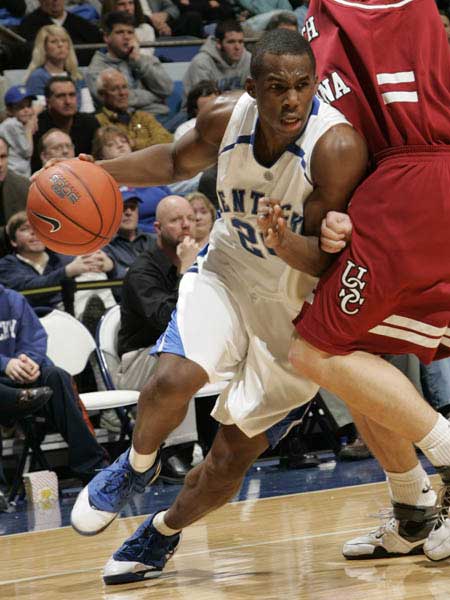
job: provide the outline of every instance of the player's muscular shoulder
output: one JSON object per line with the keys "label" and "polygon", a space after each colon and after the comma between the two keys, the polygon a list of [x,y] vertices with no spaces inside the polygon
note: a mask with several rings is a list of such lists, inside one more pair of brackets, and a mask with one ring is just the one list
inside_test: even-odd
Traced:
{"label": "player's muscular shoulder", "polygon": [[235,105],[243,92],[228,92],[219,96],[205,108],[197,118],[196,128],[202,140],[208,143],[219,147],[223,137]]}
{"label": "player's muscular shoulder", "polygon": [[367,147],[365,141],[351,125],[343,123],[332,126],[317,142],[312,155],[311,170],[314,183],[319,184],[349,180],[353,181],[361,179],[367,169],[368,157]]}

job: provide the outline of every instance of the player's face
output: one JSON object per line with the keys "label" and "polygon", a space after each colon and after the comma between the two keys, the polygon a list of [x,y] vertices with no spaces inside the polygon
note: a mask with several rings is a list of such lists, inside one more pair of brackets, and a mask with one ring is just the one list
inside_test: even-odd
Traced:
{"label": "player's face", "polygon": [[8,149],[6,145],[3,140],[0,140],[0,182],[4,181],[5,177],[6,178],[8,166]]}
{"label": "player's face", "polygon": [[40,0],[41,9],[51,17],[54,18],[59,18],[63,15],[64,9],[64,0]]}
{"label": "player's face", "polygon": [[70,136],[61,131],[55,131],[48,136],[45,140],[43,151],[41,155],[42,163],[53,158],[74,158],[75,155],[74,150],[74,146],[70,137]]}
{"label": "player's face", "polygon": [[247,90],[257,101],[260,123],[266,137],[288,143],[299,136],[306,123],[311,110],[312,102],[316,90],[317,78],[308,55],[280,55],[266,54],[264,58],[265,71],[255,80],[248,80],[246,86]]}
{"label": "player's face", "polygon": [[243,32],[236,32],[230,31],[225,33],[223,40],[217,44],[219,49],[223,53],[225,58],[227,62],[232,63],[238,62],[241,58],[244,52],[244,36]]}
{"label": "player's face", "polygon": [[165,214],[159,223],[159,232],[162,242],[169,246],[176,247],[186,237],[195,237],[195,217],[193,209],[187,201],[183,201],[172,207]]}
{"label": "player's face", "polygon": [[104,38],[110,52],[119,58],[127,58],[134,46],[135,42],[135,38],[134,27],[124,24],[115,24],[112,31],[109,35],[105,35]]}
{"label": "player's face", "polygon": [[133,16],[134,16],[135,12],[135,7],[134,0],[116,0],[114,8],[114,10],[124,12]]}
{"label": "player's face", "polygon": [[102,159],[109,159],[116,158],[123,155],[130,154],[132,151],[128,141],[124,136],[118,135],[104,142],[102,149]]}
{"label": "player's face", "polygon": [[47,101],[49,111],[61,116],[66,117],[74,116],[77,111],[77,105],[76,90],[74,84],[70,82],[54,82],[51,87],[51,94]]}
{"label": "player's face", "polygon": [[131,199],[124,202],[123,213],[120,229],[127,232],[136,230],[138,225],[138,201]]}
{"label": "player's face", "polygon": [[16,237],[15,241],[10,241],[15,248],[17,253],[21,254],[36,253],[42,253],[45,249],[45,245],[37,238],[33,229],[28,221],[27,221],[16,230]]}
{"label": "player's face", "polygon": [[52,62],[57,62],[66,61],[68,57],[69,53],[69,41],[65,37],[59,36],[54,36],[50,35],[46,40],[45,45],[45,49],[47,60],[50,60]]}
{"label": "player's face", "polygon": [[118,73],[112,74],[107,78],[105,78],[102,94],[102,100],[104,105],[111,110],[116,111],[123,112],[127,110],[129,105],[129,91],[128,84],[125,78],[121,73],[117,72]]}
{"label": "player's face", "polygon": [[201,240],[205,238],[210,232],[212,228],[213,224],[213,219],[211,213],[201,198],[192,200],[191,205],[195,215],[196,224],[195,235],[195,239]]}

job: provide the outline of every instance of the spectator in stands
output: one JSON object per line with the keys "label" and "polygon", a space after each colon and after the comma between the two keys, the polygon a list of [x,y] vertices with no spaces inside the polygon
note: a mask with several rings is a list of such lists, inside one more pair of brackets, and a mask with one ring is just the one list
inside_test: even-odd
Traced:
{"label": "spectator in stands", "polygon": [[215,81],[211,80],[203,80],[195,84],[187,96],[186,105],[188,120],[180,125],[174,133],[174,140],[178,139],[188,131],[194,127],[198,113],[212,100],[220,94],[220,91]]}
{"label": "spectator in stands", "polygon": [[46,355],[47,337],[45,330],[24,297],[15,291],[0,286],[0,319],[5,325],[0,341],[0,383],[13,388],[46,386],[53,391],[48,402],[40,411],[45,418],[48,426],[60,433],[68,445],[69,466],[85,483],[94,475],[96,470],[106,466],[105,453],[92,434],[84,420],[76,398],[70,375],[62,369],[55,367]]}
{"label": "spectator in stands", "polygon": [[9,149],[9,145],[5,138],[0,137],[0,257],[9,253],[11,248],[6,231],[6,224],[12,215],[18,211],[25,210],[28,192],[30,184],[29,179],[15,173],[8,168]]}
{"label": "spectator in stands", "polygon": [[96,81],[101,71],[111,67],[122,72],[126,78],[130,89],[129,102],[130,107],[136,110],[144,110],[160,118],[169,113],[169,108],[166,102],[167,97],[171,94],[173,87],[173,82],[159,61],[155,56],[147,56],[141,55],[139,45],[136,39],[132,16],[122,12],[111,12],[106,17],[104,23],[104,40],[107,46],[107,52],[97,51],[88,67],[87,82],[93,96],[98,100]]}
{"label": "spectator in stands", "polygon": [[73,142],[68,134],[56,128],[53,128],[48,131],[40,138],[38,148],[41,162],[44,164],[49,160],[53,158],[62,158],[67,159],[74,158],[75,155]]}
{"label": "spectator in stands", "polygon": [[201,15],[203,22],[207,24],[212,23],[216,23],[234,18],[234,11],[232,5],[226,0],[174,0],[174,2],[180,11],[181,15],[189,11],[195,11]]}
{"label": "spectator in stands", "polygon": [[8,117],[0,125],[0,134],[8,143],[10,149],[9,156],[9,168],[14,172],[25,177],[30,177],[31,173],[31,167],[30,162],[33,152],[33,136],[37,129],[37,114],[32,105],[32,101],[35,97],[23,86],[14,86],[9,89],[5,95],[5,101]]}
{"label": "spectator in stands", "polygon": [[[102,37],[98,27],[82,18],[65,10],[64,0],[39,0],[40,7],[35,10],[26,16],[19,27],[18,31],[26,40],[31,41],[35,39],[41,27],[48,25],[56,24],[65,28],[74,44],[81,44],[98,43],[102,42]],[[85,65],[88,63],[92,55],[92,50],[85,50],[78,53],[80,64]]]}
{"label": "spectator in stands", "polygon": [[90,154],[92,149],[92,141],[96,130],[99,126],[98,122],[94,115],[78,112],[77,108],[76,87],[71,77],[61,75],[50,78],[45,86],[45,93],[47,104],[47,109],[40,113],[38,119],[38,130],[33,138],[35,146],[32,161],[32,171],[36,170],[42,166],[38,155],[37,142],[42,135],[50,129],[55,128],[61,129],[71,137],[75,148],[75,154],[84,153]]}
{"label": "spectator in stands", "polygon": [[3,0],[1,4],[0,13],[0,24],[6,27],[14,26],[19,24],[26,11],[26,7],[25,0]]}
{"label": "spectator in stands", "polygon": [[[151,43],[155,41],[155,31],[148,16],[144,15],[140,0],[103,0],[102,13],[102,21],[104,20],[107,14],[113,11],[117,11],[124,12],[132,16],[134,23],[136,37],[140,45],[147,43]],[[141,48],[141,54],[150,56],[154,54],[154,48],[151,47]]]}
{"label": "spectator in stands", "polygon": [[[109,159],[128,154],[132,152],[130,140],[126,134],[122,130],[115,126],[106,126],[98,129],[94,138],[93,147],[93,155],[96,160]],[[149,187],[139,187],[133,188],[133,193],[140,199],[139,212],[139,221],[138,225],[140,230],[147,233],[155,233],[154,224],[157,205],[161,199],[172,193],[170,187],[166,186],[151,186]],[[128,189],[125,186],[120,189],[124,192]]]}
{"label": "spectator in stands", "polygon": [[175,3],[171,0],[141,0],[144,12],[149,17],[154,28],[158,36],[188,36],[202,37],[202,17],[196,9],[187,11],[182,16]]}
{"label": "spectator in stands", "polygon": [[108,245],[104,249],[105,253],[111,258],[114,264],[114,268],[109,274],[111,278],[118,279],[124,278],[129,267],[133,264],[137,257],[146,250],[154,250],[156,239],[154,235],[139,230],[138,225],[139,214],[138,209],[138,205],[142,202],[134,188],[126,188],[122,191],[123,207],[123,217],[117,233]]}
{"label": "spectator in stands", "polygon": [[[119,388],[141,390],[146,383],[156,361],[155,357],[149,355],[149,348],[154,345],[160,335],[164,332],[176,303],[180,278],[191,266],[199,249],[193,237],[195,230],[195,218],[193,210],[187,200],[179,196],[168,196],[158,204],[155,226],[157,230],[157,241],[154,249],[146,251],[139,256],[127,272],[122,288],[121,323],[118,338],[118,352],[122,359],[117,378]],[[167,454],[163,454],[163,467],[162,474],[177,479],[182,479],[191,466],[181,451],[174,445]],[[192,461],[192,446],[190,452]]]}
{"label": "spectator in stands", "polygon": [[283,11],[282,12],[278,12],[271,17],[265,28],[266,31],[270,31],[276,29],[284,28],[285,29],[290,29],[294,31],[298,31],[298,23],[297,16],[293,12]]}
{"label": "spectator in stands", "polygon": [[[113,264],[110,258],[101,250],[89,255],[73,257],[60,255],[46,250],[45,245],[37,238],[24,210],[12,215],[7,224],[7,232],[14,252],[0,259],[0,283],[12,289],[19,291],[62,285],[65,280],[72,279],[89,272],[100,273],[106,273],[113,269]],[[39,306],[48,306],[52,308],[64,309],[61,292],[51,292],[34,295],[29,297],[30,304],[34,307]]]}
{"label": "spectator in stands", "polygon": [[241,25],[235,21],[225,21],[218,24],[215,31],[215,37],[209,36],[199,52],[192,60],[183,79],[184,92],[187,96],[192,88],[201,80],[214,80],[221,91],[242,88],[249,74],[250,62],[250,53],[244,48],[244,36]]}
{"label": "spectator in stands", "polygon": [[440,9],[439,12],[440,16],[446,32],[449,43],[450,45],[450,18],[448,10]]}
{"label": "spectator in stands", "polygon": [[144,111],[132,109],[129,105],[129,92],[128,83],[123,73],[113,68],[108,68],[100,73],[97,80],[97,95],[104,107],[95,115],[101,126],[115,125],[127,134],[134,150],[139,150],[152,145],[162,143],[170,143],[173,137],[152,115]]}
{"label": "spectator in stands", "polygon": [[208,243],[210,234],[216,218],[216,209],[207,197],[207,196],[200,192],[192,192],[186,196],[186,198],[190,204],[194,212],[196,224],[194,238],[200,249],[204,247]]}
{"label": "spectator in stands", "polygon": [[84,79],[78,68],[78,63],[71,39],[66,30],[58,25],[48,25],[41,28],[35,40],[31,61],[28,67],[26,84],[28,92],[36,96],[41,103],[45,105],[45,87],[50,78],[59,75],[67,75],[71,77],[75,84],[77,92],[77,107],[79,111],[88,113],[95,111],[92,97]]}

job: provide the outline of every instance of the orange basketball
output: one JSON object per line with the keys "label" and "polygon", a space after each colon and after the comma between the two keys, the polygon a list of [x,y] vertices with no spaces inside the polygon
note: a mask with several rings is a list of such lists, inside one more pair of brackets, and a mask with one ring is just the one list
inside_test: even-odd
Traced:
{"label": "orange basketball", "polygon": [[114,179],[104,170],[93,163],[76,159],[70,159],[59,163],[41,172],[30,187],[27,203],[27,212],[29,220],[37,235],[48,248],[57,252],[70,255],[80,255],[94,252],[108,243],[116,232],[120,224],[123,211],[123,203],[119,189]]}

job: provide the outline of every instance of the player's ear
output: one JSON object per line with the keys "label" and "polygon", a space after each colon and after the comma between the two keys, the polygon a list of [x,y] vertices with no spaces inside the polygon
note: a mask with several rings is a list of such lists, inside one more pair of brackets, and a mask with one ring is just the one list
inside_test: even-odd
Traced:
{"label": "player's ear", "polygon": [[245,89],[248,94],[253,98],[256,98],[256,91],[255,80],[249,77],[246,80],[245,85]]}

